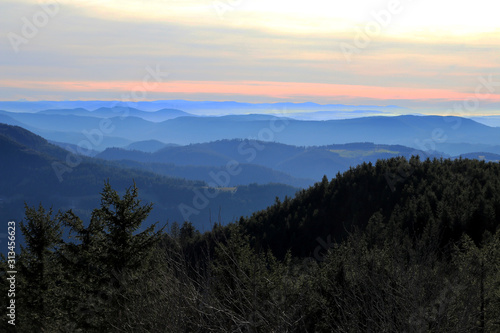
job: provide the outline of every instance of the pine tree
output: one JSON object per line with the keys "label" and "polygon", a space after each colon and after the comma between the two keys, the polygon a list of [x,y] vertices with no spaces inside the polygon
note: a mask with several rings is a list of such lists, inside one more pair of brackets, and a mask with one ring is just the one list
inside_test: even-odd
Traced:
{"label": "pine tree", "polygon": [[52,209],[47,210],[40,204],[38,209],[25,206],[25,221],[19,224],[25,240],[26,246],[21,248],[21,254],[18,262],[21,281],[19,288],[21,308],[19,310],[19,323],[23,330],[35,330],[40,332],[51,331],[59,318],[61,314],[56,310],[60,309],[57,283],[61,283],[61,271],[57,260],[56,251],[62,243],[62,233],[60,223],[56,217],[52,217]]}
{"label": "pine tree", "polygon": [[89,225],[85,227],[82,221],[70,211],[62,216],[62,221],[71,228],[70,234],[74,235],[78,242],[69,244],[62,250],[69,270],[79,277],[72,287],[72,299],[76,300],[80,296],[84,296],[84,303],[77,306],[78,310],[72,315],[79,324],[78,327],[91,331],[108,331],[112,325],[119,325],[122,318],[127,317],[127,311],[134,311],[127,306],[135,298],[142,295],[132,295],[130,291],[135,290],[134,286],[147,274],[156,245],[160,239],[163,230],[155,231],[156,223],[138,233],[142,224],[152,209],[152,204],[142,205],[138,197],[138,188],[134,185],[126,190],[122,198],[107,181],[101,194],[101,206],[93,211]]}

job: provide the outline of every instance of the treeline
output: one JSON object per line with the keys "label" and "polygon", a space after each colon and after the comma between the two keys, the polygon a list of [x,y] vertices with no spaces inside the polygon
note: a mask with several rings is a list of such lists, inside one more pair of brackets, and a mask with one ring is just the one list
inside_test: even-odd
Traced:
{"label": "treeline", "polygon": [[[251,216],[226,226],[215,224],[211,232],[201,234],[188,222],[171,224],[166,231],[156,226],[141,231],[140,226],[153,207],[139,203],[137,187],[130,187],[122,198],[106,183],[101,196],[101,205],[93,211],[90,223],[84,224],[72,211],[54,214],[42,207],[26,207],[26,218],[21,228],[27,242],[18,259],[17,319],[15,327],[20,332],[500,332],[500,165],[468,160],[421,160],[413,158],[382,160],[375,165],[363,164],[329,181],[325,178],[313,187]],[[7,282],[2,275],[2,304],[6,304]],[[2,331],[9,329],[6,318],[1,324]]]}
{"label": "treeline", "polygon": [[317,245],[317,238],[329,236],[336,242],[340,242],[356,229],[364,230],[370,219],[375,219],[388,226],[401,228],[412,238],[420,235],[428,228],[438,230],[437,241],[442,249],[452,243],[459,241],[464,233],[470,236],[476,244],[480,243],[485,232],[494,233],[500,221],[500,164],[466,159],[451,160],[447,159],[422,160],[417,156],[408,160],[403,157],[377,161],[375,165],[371,163],[364,163],[342,174],[338,174],[330,181],[325,177],[311,188],[299,192],[294,199],[288,198],[262,211],[255,213],[249,218],[239,220],[246,232],[254,238],[255,243],[270,249],[281,258],[290,248],[293,255],[299,257],[310,256]]}

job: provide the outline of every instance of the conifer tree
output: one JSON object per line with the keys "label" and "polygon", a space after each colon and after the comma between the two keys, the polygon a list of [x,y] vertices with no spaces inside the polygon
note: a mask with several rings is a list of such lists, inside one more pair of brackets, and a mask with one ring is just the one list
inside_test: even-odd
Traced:
{"label": "conifer tree", "polygon": [[77,239],[79,243],[68,244],[62,251],[70,270],[79,275],[78,282],[73,285],[73,299],[78,298],[80,291],[84,291],[84,304],[80,304],[79,309],[74,315],[76,320],[81,322],[80,328],[97,331],[108,330],[113,325],[117,324],[122,317],[126,316],[126,311],[133,311],[126,306],[135,297],[142,296],[129,294],[135,284],[140,283],[142,277],[147,274],[156,245],[160,238],[162,230],[155,232],[156,223],[141,231],[140,230],[142,224],[149,214],[152,208],[151,204],[142,205],[138,197],[138,188],[134,185],[126,190],[122,198],[107,181],[101,194],[101,206],[93,211],[90,222],[87,226],[75,215],[71,211],[63,215],[62,219],[71,229],[70,233]]}
{"label": "conifer tree", "polygon": [[21,285],[19,286],[21,307],[19,311],[19,325],[26,331],[35,329],[40,332],[51,331],[51,328],[60,317],[58,300],[59,298],[57,284],[61,283],[60,278],[61,271],[57,261],[56,251],[62,243],[62,235],[61,226],[56,217],[52,216],[52,209],[47,210],[40,204],[38,209],[25,206],[25,222],[20,222],[20,228],[24,237],[26,246],[21,248],[21,254],[18,262],[21,280]]}

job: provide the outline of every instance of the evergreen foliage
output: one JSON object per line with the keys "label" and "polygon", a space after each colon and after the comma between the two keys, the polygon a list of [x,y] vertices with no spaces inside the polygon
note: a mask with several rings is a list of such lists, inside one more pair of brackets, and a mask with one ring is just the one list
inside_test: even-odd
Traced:
{"label": "evergreen foliage", "polygon": [[[141,224],[153,207],[141,204],[135,184],[121,196],[106,183],[102,192],[100,208],[95,208],[87,225],[71,211],[54,215],[50,209],[26,207],[26,220],[21,229],[28,242],[20,255],[19,332],[499,332],[500,326],[500,165],[470,160],[421,160],[415,157],[409,160],[401,158],[378,161],[375,165],[363,164],[329,180],[325,177],[313,187],[298,194],[295,198],[277,199],[273,206],[227,226],[215,223],[211,231],[202,234],[189,222],[171,224],[168,232],[151,227],[143,230]],[[70,235],[69,241],[61,241],[64,232]],[[6,286],[2,275],[2,297]]]}

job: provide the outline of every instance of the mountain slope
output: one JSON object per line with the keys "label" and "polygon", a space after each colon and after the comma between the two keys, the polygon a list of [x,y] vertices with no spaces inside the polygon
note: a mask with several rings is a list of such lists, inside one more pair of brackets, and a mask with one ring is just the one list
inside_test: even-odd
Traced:
{"label": "mountain slope", "polygon": [[37,114],[48,115],[72,115],[89,117],[108,118],[112,118],[117,116],[134,117],[140,118],[148,121],[159,122],[184,116],[194,116],[178,109],[163,109],[155,111],[143,111],[135,108],[123,106],[115,106],[113,107],[101,107],[93,111],[82,108],[66,109],[50,109],[37,112]]}
{"label": "mountain slope", "polygon": [[0,220],[21,220],[24,213],[24,201],[30,205],[36,205],[40,202],[53,206],[55,210],[72,208],[84,218],[89,218],[90,209],[98,204],[100,191],[105,180],[109,179],[115,188],[122,191],[131,185],[134,181],[141,190],[145,201],[154,202],[155,206],[148,223],[156,221],[182,221],[189,218],[199,229],[208,229],[210,221],[215,221],[220,212],[223,224],[247,214],[257,209],[261,209],[273,203],[276,196],[294,195],[296,188],[279,184],[241,186],[233,188],[210,188],[203,182],[160,176],[150,172],[121,167],[115,163],[74,155],[63,149],[49,143],[44,139],[21,128],[0,124],[0,149],[4,162],[0,166]]}
{"label": "mountain slope", "polygon": [[[315,179],[305,179],[293,177],[288,174],[268,168],[263,166],[251,164],[240,164],[236,169],[238,171],[231,175],[227,172],[227,168],[223,166],[194,166],[190,165],[184,166],[179,166],[174,164],[158,163],[144,163],[128,160],[118,160],[117,163],[121,166],[144,170],[166,176],[183,178],[189,180],[200,180],[207,183],[232,187],[240,185],[249,185],[254,183],[262,185],[272,183],[284,184],[299,188],[306,188],[315,183]],[[228,177],[223,175],[229,175]]]}
{"label": "mountain slope", "polygon": [[457,241],[462,234],[466,233],[479,244],[486,231],[493,233],[499,228],[500,206],[500,164],[468,159],[423,161],[419,159],[392,158],[388,160],[380,160],[375,164],[362,164],[329,181],[326,177],[314,186],[297,194],[295,198],[279,202],[263,211],[254,213],[250,218],[240,220],[247,233],[263,246],[271,249],[282,258],[290,248],[293,255],[304,257],[311,256],[318,243],[318,237],[339,241],[355,230],[365,228],[371,220],[374,228],[387,228],[385,232],[390,232],[392,223],[406,231],[412,236],[421,235],[425,232],[436,233],[434,242],[441,245]]}
{"label": "mountain slope", "polygon": [[489,153],[485,152],[475,152],[477,153],[473,153],[463,154],[459,156],[460,158],[473,159],[482,160],[486,162],[499,162],[500,160],[500,155],[498,154]]}
{"label": "mountain slope", "polygon": [[[315,147],[298,147],[278,143],[249,140],[222,140],[213,142],[174,147],[167,147],[153,153],[131,151],[115,148],[106,150],[97,156],[107,160],[129,160],[144,163],[155,163],[174,164],[180,166],[197,166],[222,167],[231,161],[235,161],[241,164],[253,164],[288,174],[296,178],[321,179],[325,174],[331,178],[337,174],[361,163],[370,161],[374,162],[378,159],[399,156],[410,157],[415,154],[422,156],[439,156],[422,152],[408,147],[393,145],[376,145],[372,143],[354,143],[342,145],[334,145]],[[255,181],[260,182],[257,178]]]}
{"label": "mountain slope", "polygon": [[173,146],[177,146],[174,144],[167,144],[157,140],[144,140],[146,141],[142,141],[134,142],[125,147],[124,148],[128,150],[136,150],[144,152],[151,152],[149,153],[155,152],[166,147]]}
{"label": "mountain slope", "polygon": [[254,138],[266,141],[274,141],[291,145],[309,146],[326,145],[334,143],[365,142],[369,141],[381,144],[399,144],[422,150],[433,150],[442,151],[441,146],[445,144],[454,143],[497,144],[500,140],[500,128],[489,127],[464,118],[454,117],[424,116],[370,117],[342,120],[320,121],[301,121],[279,118],[273,118],[269,120],[257,120],[250,116],[217,117],[201,118],[183,117],[160,123],[151,135],[158,138],[162,135],[170,142],[185,144],[196,142],[203,142],[237,138]]}
{"label": "mountain slope", "polygon": [[[398,144],[421,150],[442,151],[450,155],[456,155],[471,152],[469,148],[461,150],[462,143],[487,146],[500,143],[500,128],[487,126],[466,118],[434,116],[383,116],[323,121],[303,121],[268,115],[256,114],[208,117],[182,116],[159,122],[145,120],[139,115],[156,113],[137,110],[133,112],[124,107],[111,109],[97,109],[106,114],[113,113],[116,117],[109,118],[106,127],[110,129],[105,133],[101,128],[103,119],[98,117],[52,114],[0,112],[0,113],[29,126],[38,134],[55,141],[64,141],[75,144],[87,138],[82,134],[101,130],[105,137],[98,151],[113,146],[105,140],[110,136],[129,142],[148,140],[155,140],[183,145],[227,139],[252,139],[269,142],[279,142],[284,144],[300,146],[318,146],[356,142],[374,142],[380,144]],[[66,132],[67,140],[62,139],[61,133],[53,135],[55,131]],[[166,110],[166,115],[173,110]]]}
{"label": "mountain slope", "polygon": [[[51,144],[42,137],[35,135],[21,127],[17,126],[11,126],[0,123],[0,134],[3,139],[4,148],[6,149],[10,145],[7,143],[15,143],[15,147],[22,147],[22,151],[27,152],[27,151],[52,159],[64,159],[68,155],[67,151]],[[12,152],[9,148],[9,155],[3,155],[6,157],[14,157]],[[7,158],[6,161],[10,161]]]}
{"label": "mountain slope", "polygon": [[28,112],[34,112],[49,109],[68,109],[81,107],[90,110],[94,110],[103,107],[111,108],[116,106],[127,107],[132,107],[147,111],[154,111],[165,108],[170,109],[177,109],[192,113],[203,114],[236,114],[280,112],[292,111],[297,112],[327,111],[336,110],[344,111],[359,110],[372,110],[383,111],[391,113],[404,113],[412,110],[392,105],[387,106],[365,105],[351,105],[333,104],[323,105],[311,102],[299,103],[244,103],[229,101],[220,102],[212,101],[163,100],[151,101],[126,102],[118,101],[100,101],[0,101],[0,108],[17,111]]}

